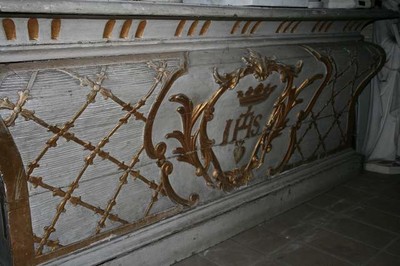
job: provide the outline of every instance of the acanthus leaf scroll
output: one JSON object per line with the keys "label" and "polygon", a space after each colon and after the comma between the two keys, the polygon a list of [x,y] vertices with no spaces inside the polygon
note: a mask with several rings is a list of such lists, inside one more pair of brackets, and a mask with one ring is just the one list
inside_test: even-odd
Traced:
{"label": "acanthus leaf scroll", "polygon": [[[181,116],[182,130],[174,130],[165,137],[177,139],[181,146],[174,149],[173,153],[178,155],[178,160],[189,164],[195,167],[197,176],[202,176],[208,185],[227,191],[245,185],[252,177],[253,170],[259,168],[263,165],[266,155],[272,150],[272,142],[281,135],[288,122],[288,115],[295,107],[304,101],[298,95],[317,80],[323,80],[305,109],[300,111],[297,116],[297,120],[290,130],[288,147],[283,159],[276,168],[271,167],[268,174],[275,174],[282,170],[291,157],[296,140],[296,132],[302,122],[309,114],[323,88],[325,87],[331,75],[331,66],[330,59],[318,53],[311,48],[303,46],[304,49],[325,65],[326,75],[318,73],[305,80],[298,86],[294,86],[294,81],[302,70],[303,62],[299,60],[296,65],[287,65],[279,62],[275,59],[262,56],[249,48],[248,56],[241,58],[246,65],[228,73],[221,74],[214,68],[213,77],[219,87],[206,101],[194,106],[189,97],[181,93],[170,96],[170,101],[182,105],[176,109]],[[215,107],[220,97],[228,91],[236,89],[240,81],[245,77],[251,75],[259,82],[264,81],[274,73],[279,74],[280,80],[285,85],[273,105],[273,109],[254,147],[249,160],[245,165],[227,170],[223,170],[213,148],[215,141],[209,137],[207,131],[209,122],[213,120]],[[268,96],[255,95],[250,91],[251,96],[257,100],[269,97],[275,86],[266,86],[271,91],[265,92]],[[243,92],[238,92],[239,98],[244,96]],[[242,98],[240,103],[244,105],[246,101]],[[266,88],[258,88],[259,92]]]}

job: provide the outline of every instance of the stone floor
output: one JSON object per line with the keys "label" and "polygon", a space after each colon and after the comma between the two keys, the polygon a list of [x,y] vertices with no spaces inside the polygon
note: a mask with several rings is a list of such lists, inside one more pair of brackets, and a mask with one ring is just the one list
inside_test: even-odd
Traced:
{"label": "stone floor", "polygon": [[307,266],[320,265],[326,266],[347,265],[400,266],[400,175],[383,175],[371,173],[364,173],[343,184],[283,214],[184,260],[173,265],[176,266],[250,266],[303,265]]}

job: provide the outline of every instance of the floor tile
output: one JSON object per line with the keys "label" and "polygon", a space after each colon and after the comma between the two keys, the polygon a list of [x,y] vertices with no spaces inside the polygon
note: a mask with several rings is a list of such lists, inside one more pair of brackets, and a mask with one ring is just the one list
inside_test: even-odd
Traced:
{"label": "floor tile", "polygon": [[298,225],[300,223],[315,225],[320,225],[318,224],[324,223],[329,220],[332,214],[324,210],[319,209],[307,204],[303,204],[284,213],[276,217],[272,220],[274,223],[281,224],[282,229],[286,229],[294,225]]}
{"label": "floor tile", "polygon": [[374,258],[366,265],[371,266],[396,266],[400,265],[400,257],[394,256],[390,254],[386,253],[381,253],[376,257]]}
{"label": "floor tile", "polygon": [[313,234],[308,237],[308,243],[313,246],[317,248],[325,251],[336,256],[352,262],[356,264],[360,264],[365,262],[373,256],[378,252],[378,250],[367,246],[361,243],[352,240],[340,235],[320,229],[321,230],[316,230]]}
{"label": "floor tile", "polygon": [[316,227],[315,226],[308,224],[297,223],[283,218],[281,219],[275,219],[271,221],[269,221],[262,226],[266,228],[266,229],[287,239],[294,239],[300,236],[306,232],[314,229]]}
{"label": "floor tile", "polygon": [[254,264],[264,258],[263,254],[255,251],[237,243],[231,240],[228,240],[223,242],[200,253],[199,255],[211,261],[220,266],[238,266],[249,265]]}
{"label": "floor tile", "polygon": [[400,217],[400,201],[398,200],[389,199],[385,199],[381,197],[377,197],[369,200],[364,203],[364,206],[371,207],[381,211],[386,212],[390,214],[395,215]]}
{"label": "floor tile", "polygon": [[173,264],[173,266],[217,266],[217,265],[210,261],[197,255],[194,255],[190,257],[177,263]]}
{"label": "floor tile", "polygon": [[339,186],[327,192],[328,195],[337,197],[341,199],[347,200],[353,202],[359,202],[370,198],[374,196],[373,195],[359,190],[353,189],[349,187],[343,186]]}
{"label": "floor tile", "polygon": [[400,233],[400,217],[388,214],[375,209],[364,206],[360,206],[346,212],[346,214],[350,216],[354,219],[382,228],[393,232]]}
{"label": "floor tile", "polygon": [[395,255],[400,256],[400,239],[399,239],[395,241],[388,247],[387,247],[386,251],[390,253]]}
{"label": "floor tile", "polygon": [[345,183],[344,186],[353,188],[354,189],[361,190],[368,193],[374,194],[381,193],[381,191],[388,188],[395,183],[395,180],[385,177],[381,175],[362,175]]}
{"label": "floor tile", "polygon": [[231,239],[234,241],[245,246],[266,254],[273,252],[278,248],[284,245],[290,241],[286,238],[266,230],[261,226],[257,226],[253,228],[235,236]]}
{"label": "floor tile", "polygon": [[334,257],[330,255],[319,251],[314,248],[302,245],[298,243],[290,243],[285,249],[281,250],[273,256],[277,261],[281,261],[290,265],[297,265],[318,266],[322,265],[327,266],[351,266],[349,263]]}
{"label": "floor tile", "polygon": [[[386,198],[391,199],[400,200],[400,183],[392,185],[390,188],[389,188],[382,191],[382,196]],[[400,177],[397,178],[400,180]]]}
{"label": "floor tile", "polygon": [[365,173],[308,202],[290,210],[266,222],[233,237],[233,238],[189,258],[175,264],[177,266],[201,266],[205,265],[216,266],[234,265],[257,266],[305,266],[320,265],[327,266],[354,265],[383,266],[400,265],[400,177],[370,173]]}
{"label": "floor tile", "polygon": [[320,225],[328,222],[332,214],[328,212],[311,206],[306,204],[300,206],[286,212],[282,214],[263,224],[262,227],[266,230],[282,236],[288,239],[293,239],[310,230],[314,229],[316,225]]}
{"label": "floor tile", "polygon": [[332,219],[330,223],[323,228],[325,228],[330,230],[344,235],[362,242],[368,245],[378,248],[382,248],[388,244],[398,236],[394,233],[390,233],[362,223],[346,218],[336,218]]}
{"label": "floor tile", "polygon": [[311,206],[322,208],[328,210],[328,211],[339,212],[349,209],[350,207],[354,205],[354,202],[349,201],[345,199],[332,196],[325,194],[319,196],[308,202]]}
{"label": "floor tile", "polygon": [[249,266],[286,266],[289,264],[283,264],[279,262],[268,257],[265,258],[259,261],[255,264],[251,265],[246,265]]}

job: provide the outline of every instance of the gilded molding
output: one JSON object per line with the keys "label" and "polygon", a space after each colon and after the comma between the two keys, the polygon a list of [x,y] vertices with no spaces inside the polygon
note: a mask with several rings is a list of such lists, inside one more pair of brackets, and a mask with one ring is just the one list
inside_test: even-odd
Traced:
{"label": "gilded molding", "polygon": [[123,39],[128,39],[129,35],[129,33],[132,23],[132,19],[128,19],[126,20],[125,20],[121,29],[120,35],[119,37]]}
{"label": "gilded molding", "polygon": [[209,30],[209,28],[211,25],[211,20],[208,20],[204,22],[199,34],[201,36],[206,35],[208,30]]}
{"label": "gilded molding", "polygon": [[37,19],[35,18],[30,18],[27,23],[28,32],[29,36],[29,40],[38,40],[39,38],[39,24]]}
{"label": "gilded molding", "polygon": [[53,40],[57,40],[59,37],[60,32],[61,28],[61,19],[56,18],[52,20],[51,25],[51,39]]}
{"label": "gilded molding", "polygon": [[103,36],[103,38],[108,39],[110,39],[112,35],[113,30],[116,22],[117,21],[113,19],[109,19],[111,20],[108,20],[104,27]]}
{"label": "gilded molding", "polygon": [[15,40],[16,38],[16,29],[14,21],[12,19],[6,18],[7,19],[3,19],[2,22],[3,27],[6,37],[7,40]]}
{"label": "gilded molding", "polygon": [[145,29],[147,24],[147,21],[145,20],[141,20],[143,21],[140,21],[137,27],[136,33],[135,34],[135,38],[142,38],[144,34]]}

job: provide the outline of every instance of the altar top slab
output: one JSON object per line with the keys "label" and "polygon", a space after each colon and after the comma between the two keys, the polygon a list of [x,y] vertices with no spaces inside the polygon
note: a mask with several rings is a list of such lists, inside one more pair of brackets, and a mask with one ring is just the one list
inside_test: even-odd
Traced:
{"label": "altar top slab", "polygon": [[26,14],[45,17],[55,15],[100,16],[146,17],[151,16],[170,18],[182,18],[186,17],[222,19],[235,20],[239,18],[248,18],[260,20],[335,20],[362,19],[369,19],[374,20],[395,18],[400,16],[398,13],[392,11],[377,9],[317,9],[283,8],[249,7],[215,6],[192,5],[177,3],[156,3],[124,1],[57,1],[35,0],[28,1],[24,0],[0,0],[0,15]]}

